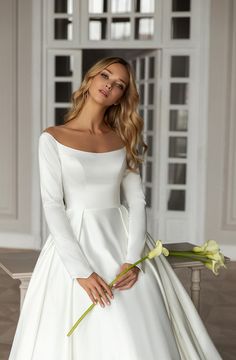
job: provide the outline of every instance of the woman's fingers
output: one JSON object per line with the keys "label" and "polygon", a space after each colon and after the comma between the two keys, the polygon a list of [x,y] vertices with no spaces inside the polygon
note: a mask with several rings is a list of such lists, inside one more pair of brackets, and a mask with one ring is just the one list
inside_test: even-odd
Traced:
{"label": "woman's fingers", "polygon": [[133,280],[132,280],[123,285],[120,286],[116,289],[121,290],[128,289],[132,287],[137,280],[137,279]]}
{"label": "woman's fingers", "polygon": [[126,289],[131,287],[137,281],[140,270],[138,267],[135,267],[131,269],[123,276],[116,282],[115,288],[120,289]]}
{"label": "woman's fingers", "polygon": [[103,307],[104,307],[104,303],[107,303],[106,295],[105,294],[102,287],[101,286],[98,281],[98,275],[96,274],[87,279],[79,278],[77,279],[82,287],[83,287],[94,304],[95,304],[98,302]]}
{"label": "woman's fingers", "polygon": [[117,280],[115,284],[116,284],[115,287],[116,288],[124,285],[128,282],[136,278],[137,276],[138,275],[134,272],[132,272],[131,270],[125,274],[120,278]]}
{"label": "woman's fingers", "polygon": [[[95,304],[99,301],[100,306],[104,308],[105,304],[110,305],[110,300],[108,296],[112,299],[114,298],[111,287],[96,273],[92,273],[87,279],[81,278],[76,278],[79,283],[85,290],[93,303]],[[120,290],[127,289],[133,286],[133,285],[137,280],[139,271],[134,270],[136,269],[131,269],[118,280],[114,286],[115,288]]]}
{"label": "woman's fingers", "polygon": [[131,274],[127,275],[126,276],[121,278],[117,280],[115,284],[117,285],[115,286],[123,284],[128,281],[130,281],[133,277],[133,275]]}
{"label": "woman's fingers", "polygon": [[113,298],[113,294],[111,289],[109,285],[101,278],[100,279],[100,283],[102,287],[103,287],[105,292],[108,293],[108,294],[112,300]]}
{"label": "woman's fingers", "polygon": [[110,301],[107,295],[107,294],[112,298],[113,298],[113,294],[110,287],[109,286],[97,273],[95,277],[94,276],[91,285],[91,290],[94,295],[95,298],[103,308],[104,306],[104,304],[110,305]]}
{"label": "woman's fingers", "polygon": [[93,295],[92,291],[88,289],[87,292],[87,293],[89,296],[92,302],[95,304],[97,303],[96,297]]}
{"label": "woman's fingers", "polygon": [[104,304],[102,300],[102,297],[101,297],[99,292],[95,286],[94,288],[92,288],[93,295],[95,299],[95,301],[96,299],[103,308],[104,306]]}
{"label": "woman's fingers", "polygon": [[110,301],[104,291],[104,290],[100,284],[98,283],[96,287],[96,288],[100,295],[102,300],[108,305],[110,305]]}

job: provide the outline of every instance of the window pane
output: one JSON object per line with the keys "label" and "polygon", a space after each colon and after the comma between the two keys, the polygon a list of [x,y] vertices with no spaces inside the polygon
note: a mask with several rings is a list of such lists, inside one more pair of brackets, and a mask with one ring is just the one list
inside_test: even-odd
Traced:
{"label": "window pane", "polygon": [[135,10],[137,12],[143,13],[147,13],[151,12],[153,13],[155,9],[155,1],[153,0],[136,0],[135,3],[136,3]]}
{"label": "window pane", "polygon": [[134,73],[134,74],[136,78],[136,69],[137,61],[136,60],[132,60],[131,62],[132,66],[132,69]]}
{"label": "window pane", "polygon": [[147,206],[147,207],[151,208],[152,204],[152,189],[150,187],[146,187],[145,192],[145,198]]}
{"label": "window pane", "polygon": [[168,169],[168,184],[186,184],[186,164],[169,164]]}
{"label": "window pane", "polygon": [[149,79],[154,78],[155,76],[155,59],[154,57],[150,57],[149,60]]}
{"label": "window pane", "polygon": [[135,39],[144,40],[152,40],[154,32],[154,23],[153,18],[136,18],[135,21]]}
{"label": "window pane", "polygon": [[89,0],[89,13],[95,13],[100,14],[106,12],[107,12],[107,0]]}
{"label": "window pane", "polygon": [[171,59],[171,77],[189,77],[189,56],[172,56]]}
{"label": "window pane", "polygon": [[168,210],[180,211],[184,211],[185,209],[185,190],[171,190],[169,191],[168,200]]}
{"label": "window pane", "polygon": [[188,100],[188,84],[184,83],[171,83],[170,99],[170,103],[173,104],[187,104]]}
{"label": "window pane", "polygon": [[139,109],[139,114],[143,119],[144,117],[144,110],[143,109]]}
{"label": "window pane", "polygon": [[66,18],[64,19],[55,19],[54,22],[54,38],[57,40],[72,40],[73,35],[72,30],[72,18]]}
{"label": "window pane", "polygon": [[186,158],[187,154],[187,138],[185,137],[170,137],[169,140],[169,157],[172,158]]}
{"label": "window pane", "polygon": [[177,18],[172,18],[172,23],[171,38],[174,39],[189,39],[190,37],[190,18],[188,17],[179,17]]}
{"label": "window pane", "polygon": [[140,80],[141,78],[141,80],[145,78],[145,59],[143,58],[141,58],[140,61],[139,77]]}
{"label": "window pane", "polygon": [[152,162],[148,161],[147,160],[146,167],[146,181],[148,182],[152,182]]}
{"label": "window pane", "polygon": [[172,0],[172,11],[190,11],[190,0]]}
{"label": "window pane", "polygon": [[147,116],[147,129],[149,130],[153,130],[153,111],[151,108],[149,111],[148,109]]}
{"label": "window pane", "polygon": [[143,105],[144,103],[144,84],[140,84],[139,89],[140,103],[140,105]]}
{"label": "window pane", "polygon": [[73,76],[72,63],[73,60],[71,56],[55,56],[55,76]]}
{"label": "window pane", "polygon": [[186,110],[170,110],[170,117],[169,130],[172,131],[187,131],[188,127],[188,111]]}
{"label": "window pane", "polygon": [[73,10],[73,0],[55,0],[54,3],[54,12],[57,13],[63,13],[72,14]]}
{"label": "window pane", "polygon": [[112,13],[116,13],[131,12],[131,0],[111,0],[111,11]]}
{"label": "window pane", "polygon": [[70,82],[56,82],[55,85],[55,102],[69,102],[71,101],[72,89],[72,83]]}
{"label": "window pane", "polygon": [[153,85],[152,83],[148,85],[148,103],[149,105],[154,104],[154,83]]}
{"label": "window pane", "polygon": [[148,144],[147,154],[148,156],[152,156],[153,154],[153,140],[152,136],[147,136],[147,146]]}
{"label": "window pane", "polygon": [[112,19],[111,28],[111,39],[116,40],[130,40],[131,30],[130,18],[114,18]]}
{"label": "window pane", "polygon": [[55,108],[55,125],[60,125],[64,124],[64,117],[65,115],[68,111],[68,109],[66,108]]}
{"label": "window pane", "polygon": [[89,40],[101,40],[106,39],[107,35],[107,20],[104,18],[97,19],[91,18],[90,17],[89,24]]}

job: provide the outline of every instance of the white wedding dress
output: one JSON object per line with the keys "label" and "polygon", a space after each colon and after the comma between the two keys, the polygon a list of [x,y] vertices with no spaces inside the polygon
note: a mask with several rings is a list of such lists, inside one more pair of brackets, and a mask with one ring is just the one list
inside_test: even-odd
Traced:
{"label": "white wedding dress", "polygon": [[39,136],[39,160],[41,195],[45,214],[50,233],[42,249],[31,278],[18,323],[9,359],[14,360],[193,360],[217,360],[221,358],[207,332],[190,298],[168,262],[163,255],[151,260],[147,260],[141,264],[138,280],[129,290],[113,290],[114,298],[109,306],[96,305],[68,338],[67,334],[72,326],[82,314],[91,304],[90,298],[77,281],[76,277],[88,277],[94,270],[108,283],[113,280],[124,262],[133,263],[150,250],[154,245],[146,233],[146,205],[140,175],[127,170],[125,147],[112,151],[99,153],[89,152],[71,148],[60,143],[50,133],[44,132]]}

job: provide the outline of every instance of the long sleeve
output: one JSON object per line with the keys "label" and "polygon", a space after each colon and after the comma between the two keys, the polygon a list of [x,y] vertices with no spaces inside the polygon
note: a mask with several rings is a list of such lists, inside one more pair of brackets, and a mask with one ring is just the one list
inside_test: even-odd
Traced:
{"label": "long sleeve", "polygon": [[[121,189],[125,200],[128,206],[129,216],[129,233],[126,260],[127,263],[133,263],[140,259],[143,255],[143,251],[145,244],[145,238],[147,222],[146,215],[146,204],[145,197],[142,186],[142,182],[141,178],[140,173],[135,173],[126,168],[121,184]],[[143,263],[141,263],[137,265],[143,272]]]}
{"label": "long sleeve", "polygon": [[44,133],[42,133],[39,138],[39,146],[38,151],[39,161],[40,183],[41,196],[45,217],[51,234],[55,242],[56,249],[65,267],[72,279],[79,277],[88,277],[93,271],[89,264],[76,239],[74,233],[67,216],[63,199],[63,187],[61,169],[61,164],[56,143],[52,138]]}

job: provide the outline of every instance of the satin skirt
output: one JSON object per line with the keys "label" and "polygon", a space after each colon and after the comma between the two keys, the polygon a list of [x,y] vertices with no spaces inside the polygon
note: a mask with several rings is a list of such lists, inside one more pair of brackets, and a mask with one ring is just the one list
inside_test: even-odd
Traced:
{"label": "satin skirt", "polygon": [[[76,279],[71,279],[58,254],[53,237],[49,235],[42,249],[31,278],[19,319],[10,355],[9,360],[139,360],[217,360],[221,358],[207,332],[189,296],[166,259],[163,255],[157,258],[145,261],[144,268],[139,274],[138,280],[131,289],[123,290],[113,289],[114,298],[109,306],[102,307],[98,304],[93,309],[80,323],[71,336],[66,335],[76,321],[91,304],[91,300],[84,289],[80,286]],[[82,220],[77,239],[80,245],[94,270],[108,283],[113,280],[118,273],[121,265],[124,261],[127,242],[127,212],[123,205],[119,207],[100,209],[84,209]],[[154,246],[152,239],[147,238],[145,249],[145,254]],[[69,215],[73,223],[73,214]]]}

